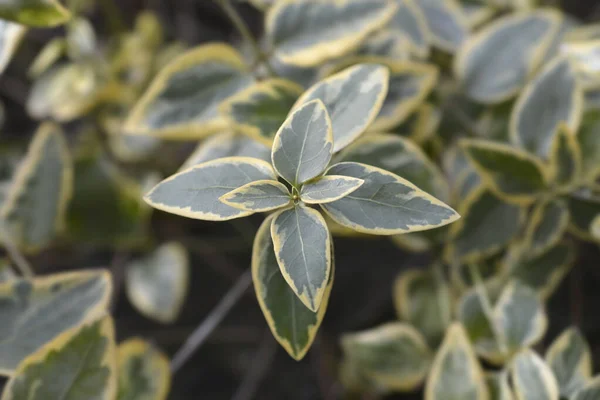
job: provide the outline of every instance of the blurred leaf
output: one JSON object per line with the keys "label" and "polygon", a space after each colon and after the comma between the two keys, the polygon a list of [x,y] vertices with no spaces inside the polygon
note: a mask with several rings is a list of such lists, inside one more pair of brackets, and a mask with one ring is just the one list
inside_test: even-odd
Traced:
{"label": "blurred leaf", "polygon": [[342,176],[325,176],[317,179],[302,186],[300,197],[303,202],[309,204],[320,204],[332,202],[340,199],[350,194],[358,189],[364,182],[360,179]]}
{"label": "blurred leaf", "polygon": [[436,47],[447,52],[452,53],[459,49],[467,38],[468,34],[468,25],[457,0],[415,0],[415,3],[420,9],[425,18],[426,23],[431,36],[430,41]]}
{"label": "blurred leaf", "polygon": [[36,79],[46,72],[60,60],[67,52],[67,41],[63,38],[56,38],[49,41],[40,51],[35,58],[28,71],[29,77]]}
{"label": "blurred leaf", "polygon": [[569,398],[583,388],[591,380],[592,374],[592,364],[591,351],[587,342],[581,333],[577,328],[571,328],[566,330],[552,343],[547,352],[545,358],[546,362],[552,370],[557,380],[560,391],[560,397]]}
{"label": "blurred leaf", "polygon": [[573,396],[572,395],[571,400],[596,400],[600,395],[600,376],[597,376],[588,383],[584,388],[579,391]]}
{"label": "blurred leaf", "polygon": [[[1,41],[0,50],[0,74],[3,73],[11,60],[27,29],[23,26],[9,21],[0,20],[0,37]],[[0,13],[2,9],[2,5],[0,5]]]}
{"label": "blurred leaf", "polygon": [[407,39],[412,53],[419,58],[426,58],[429,54],[429,47],[431,40],[431,36],[426,18],[420,8],[415,4],[414,0],[399,0],[397,9],[387,28],[400,33]]}
{"label": "blurred leaf", "polygon": [[3,19],[34,27],[51,27],[63,24],[71,18],[71,13],[57,0],[11,0],[0,3],[0,18]]}
{"label": "blurred leaf", "polygon": [[563,236],[569,223],[569,210],[565,202],[561,199],[555,199],[541,202],[535,205],[531,214],[525,233],[524,241],[527,251],[530,256],[540,255],[555,245]]}
{"label": "blurred leaf", "polygon": [[600,111],[590,111],[585,113],[582,122],[581,127],[577,133],[576,137],[581,153],[581,178],[586,181],[593,181],[600,176]]}
{"label": "blurred leaf", "polygon": [[571,194],[568,198],[568,205],[571,217],[570,221],[569,230],[583,240],[594,240],[594,238],[591,234],[592,223],[595,217],[600,214],[600,197],[596,194],[585,191],[579,191]]}
{"label": "blurred leaf", "polygon": [[384,57],[395,60],[407,60],[410,56],[410,45],[408,40],[403,33],[388,28],[378,30],[367,38],[356,52],[357,56],[372,57]]}
{"label": "blurred leaf", "polygon": [[578,179],[580,175],[582,158],[581,151],[575,134],[571,133],[565,125],[560,125],[553,141],[550,152],[550,160],[553,178],[553,183],[560,189],[569,191],[570,186],[579,184]]}
{"label": "blurred leaf", "polygon": [[279,182],[271,180],[259,180],[244,185],[227,193],[218,199],[225,204],[243,211],[258,212],[264,212],[273,210],[290,205],[292,201],[292,195],[286,186]]}
{"label": "blurred leaf", "polygon": [[513,400],[513,396],[512,391],[509,384],[508,375],[506,371],[500,371],[502,372],[486,373],[486,381],[488,389],[490,395],[488,400]]}
{"label": "blurred leaf", "polygon": [[78,17],[71,20],[67,26],[67,34],[66,38],[68,54],[71,59],[76,60],[92,56],[97,49],[97,41],[95,32],[91,22],[83,18]]}
{"label": "blurred leaf", "polygon": [[512,363],[511,374],[517,400],[559,400],[559,391],[556,379],[553,374],[551,369],[546,365],[543,359],[531,350],[526,349],[516,356]]}
{"label": "blurred leaf", "polygon": [[586,89],[592,89],[600,87],[600,39],[577,42],[570,42],[564,43],[561,47],[561,53],[565,55],[574,64],[575,70],[579,78],[579,80]]}
{"label": "blurred leaf", "polygon": [[461,5],[463,14],[467,22],[467,26],[472,30],[487,22],[494,17],[497,11],[495,7],[488,5],[484,4],[472,3],[462,3]]}

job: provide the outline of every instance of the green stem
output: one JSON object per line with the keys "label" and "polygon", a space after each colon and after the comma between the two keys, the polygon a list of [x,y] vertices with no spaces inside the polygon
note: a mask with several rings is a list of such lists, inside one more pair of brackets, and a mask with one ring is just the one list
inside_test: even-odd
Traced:
{"label": "green stem", "polygon": [[2,238],[2,242],[9,256],[22,275],[27,278],[31,278],[35,275],[31,266],[27,260],[12,240],[9,234],[6,230],[4,225],[4,221],[0,220],[0,237]]}

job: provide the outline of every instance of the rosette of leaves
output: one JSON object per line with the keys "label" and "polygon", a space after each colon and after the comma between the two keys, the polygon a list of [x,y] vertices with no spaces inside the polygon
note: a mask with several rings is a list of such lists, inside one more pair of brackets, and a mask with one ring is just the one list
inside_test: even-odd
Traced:
{"label": "rosette of leaves", "polygon": [[346,161],[329,165],[334,154],[357,138],[378,115],[387,91],[388,75],[386,67],[365,63],[343,71],[306,92],[289,114],[274,137],[270,162],[248,157],[227,157],[195,165],[164,180],[146,195],[145,200],[155,208],[186,217],[211,221],[225,221],[259,212],[274,212],[260,228],[255,241],[253,260],[254,283],[261,307],[275,337],[294,358],[300,359],[308,349],[323,316],[333,278],[333,260],[331,236],[322,212],[343,227],[367,234],[390,235],[430,229],[448,224],[458,219],[458,214],[451,208],[400,176],[380,168],[361,163]]}

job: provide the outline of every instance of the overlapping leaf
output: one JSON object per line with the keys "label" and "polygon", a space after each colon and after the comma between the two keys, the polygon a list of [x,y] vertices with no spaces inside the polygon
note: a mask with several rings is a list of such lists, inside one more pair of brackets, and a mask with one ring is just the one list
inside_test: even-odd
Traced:
{"label": "overlapping leaf", "polygon": [[551,370],[541,357],[531,350],[527,349],[518,354],[513,361],[511,370],[511,374],[517,400],[559,400],[559,390],[557,382]]}
{"label": "overlapping leaf", "polygon": [[309,182],[303,186],[300,193],[300,197],[302,201],[308,204],[320,204],[332,202],[340,199],[357,190],[364,182],[360,179],[343,176],[324,176],[313,182]]}
{"label": "overlapping leaf", "polygon": [[486,381],[489,393],[489,400],[513,400],[512,390],[509,384],[508,375],[507,371],[500,371],[502,372],[488,373],[486,375]]}
{"label": "overlapping leaf", "polygon": [[61,4],[59,0],[11,0],[0,4],[0,18],[18,23],[35,27],[51,27],[63,24],[71,18],[71,13]]}
{"label": "overlapping leaf", "polygon": [[258,180],[260,181],[251,182],[236,189],[220,197],[219,200],[227,205],[244,211],[257,212],[264,212],[269,211],[286,206],[291,204],[292,200],[292,196],[286,186],[279,182],[271,180]]}
{"label": "overlapping leaf", "polygon": [[568,204],[570,215],[571,216],[569,230],[584,240],[595,240],[591,233],[592,224],[595,217],[600,214],[600,196],[587,190],[583,190],[571,194],[568,199]]}
{"label": "overlapping leaf", "polygon": [[600,87],[600,40],[596,39],[597,40],[564,43],[561,49],[562,54],[564,54],[573,62],[576,71],[583,86],[587,89],[594,89]]}
{"label": "overlapping leaf", "polygon": [[388,25],[388,28],[393,31],[397,31],[407,38],[410,45],[410,51],[417,56],[423,58],[428,56],[430,43],[431,39],[427,21],[420,8],[415,4],[414,0],[399,0],[397,9],[392,19]]}
{"label": "overlapping leaf", "polygon": [[565,201],[558,199],[538,203],[533,210],[525,233],[525,244],[528,254],[533,256],[539,255],[555,245],[561,238],[567,227],[569,222],[569,211]]}
{"label": "overlapping leaf", "polygon": [[12,22],[0,20],[0,73],[2,73],[6,68],[16,50],[16,49],[25,33],[27,29],[23,26]]}
{"label": "overlapping leaf", "polygon": [[591,381],[582,389],[575,394],[572,398],[572,400],[593,400],[597,399],[600,395],[600,377],[596,377]]}
{"label": "overlapping leaf", "polygon": [[585,387],[592,377],[592,360],[590,347],[581,333],[577,328],[570,328],[564,332],[552,343],[547,352],[545,358],[546,362],[553,372],[558,384],[561,397],[569,398]]}
{"label": "overlapping leaf", "polygon": [[415,4],[419,7],[423,14],[430,34],[432,44],[442,50],[452,53],[462,46],[468,35],[468,24],[457,1],[455,0],[415,0]]}

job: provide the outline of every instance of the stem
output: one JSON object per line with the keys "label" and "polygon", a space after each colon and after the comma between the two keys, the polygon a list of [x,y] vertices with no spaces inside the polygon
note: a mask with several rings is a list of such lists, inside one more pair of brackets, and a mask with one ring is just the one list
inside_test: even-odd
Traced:
{"label": "stem", "polygon": [[174,356],[171,363],[171,369],[172,373],[177,372],[200,347],[247,290],[252,281],[251,271],[248,270],[240,276],[235,284],[230,289],[217,305],[194,331]]}
{"label": "stem", "polygon": [[30,264],[12,240],[6,230],[4,225],[4,221],[0,220],[0,237],[2,238],[3,244],[9,256],[14,263],[23,277],[30,278],[35,275],[33,270]]}

